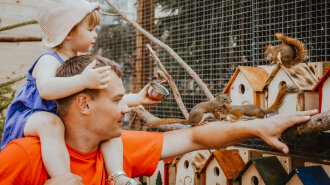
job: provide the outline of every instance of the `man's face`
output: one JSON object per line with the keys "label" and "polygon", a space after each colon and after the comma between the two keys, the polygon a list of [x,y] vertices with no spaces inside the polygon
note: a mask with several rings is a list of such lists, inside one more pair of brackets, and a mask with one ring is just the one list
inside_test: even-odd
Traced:
{"label": "man's face", "polygon": [[121,79],[112,71],[110,77],[111,75],[111,80],[108,84],[108,88],[99,91],[99,96],[94,99],[91,104],[92,112],[90,129],[94,130],[94,134],[97,134],[101,138],[105,140],[121,136],[121,130],[122,122],[124,118],[124,114],[129,111],[127,104],[123,101],[123,97],[125,92]]}

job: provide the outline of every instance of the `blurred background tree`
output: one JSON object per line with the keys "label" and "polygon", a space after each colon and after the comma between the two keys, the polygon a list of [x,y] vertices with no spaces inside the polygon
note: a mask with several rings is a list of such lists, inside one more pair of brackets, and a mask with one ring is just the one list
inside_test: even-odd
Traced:
{"label": "blurred background tree", "polygon": [[24,75],[23,77],[19,77],[9,81],[8,82],[0,83],[0,142],[1,144],[2,135],[4,127],[5,120],[5,116],[4,111],[10,104],[14,98],[15,96],[16,91],[12,88],[12,85],[21,80],[26,77]]}

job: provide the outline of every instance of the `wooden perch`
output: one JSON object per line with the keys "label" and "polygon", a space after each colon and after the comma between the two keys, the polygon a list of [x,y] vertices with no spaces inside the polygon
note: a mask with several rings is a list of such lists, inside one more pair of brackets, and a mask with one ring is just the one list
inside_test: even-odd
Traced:
{"label": "wooden perch", "polygon": [[155,44],[159,46],[165,50],[172,56],[175,61],[179,63],[188,73],[194,80],[198,85],[207,97],[209,100],[214,99],[214,97],[211,92],[200,78],[196,73],[197,72],[193,71],[191,67],[184,62],[182,58],[167,45],[162,42],[144,29],[138,24],[135,22],[131,20],[118,9],[108,0],[106,0],[107,4],[113,8],[120,16],[128,22],[137,30],[149,39]]}
{"label": "wooden perch", "polygon": [[35,20],[30,20],[32,21],[28,21],[12,25],[0,28],[0,31],[3,31],[12,29],[23,26],[31,24],[35,24],[39,23]]}
{"label": "wooden perch", "polygon": [[282,135],[283,137],[288,136],[304,135],[307,134],[330,130],[330,110],[319,114],[313,115],[309,121],[294,126],[286,130]]}
{"label": "wooden perch", "polygon": [[155,61],[156,61],[164,75],[160,74],[166,79],[170,86],[174,94],[175,99],[179,108],[186,119],[188,119],[189,115],[188,111],[187,111],[186,107],[185,107],[180,94],[176,85],[173,79],[162,64],[157,55],[155,51],[151,48],[149,44],[147,44],[146,47],[148,48],[152,55]]}
{"label": "wooden perch", "polygon": [[27,42],[40,41],[43,39],[40,37],[35,37],[23,36],[19,36],[17,37],[0,37],[0,42]]}
{"label": "wooden perch", "polygon": [[[132,107],[132,111],[138,115],[145,123],[143,126],[144,128],[148,128],[148,125],[152,122],[156,120],[161,119],[153,115],[149,112],[142,106]],[[185,125],[181,124],[177,123],[179,124],[164,125],[160,125],[155,127],[153,127],[158,129],[161,131],[165,131],[176,130],[184,128],[190,127],[189,125]]]}

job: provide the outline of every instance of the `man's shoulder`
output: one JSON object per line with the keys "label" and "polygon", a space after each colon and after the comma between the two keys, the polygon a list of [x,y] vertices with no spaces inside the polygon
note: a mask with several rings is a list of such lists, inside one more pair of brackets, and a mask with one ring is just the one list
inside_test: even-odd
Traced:
{"label": "man's shoulder", "polygon": [[41,156],[41,152],[40,141],[38,137],[24,137],[22,138],[16,139],[7,144],[3,151],[7,151],[8,149],[10,152],[21,151],[25,151],[23,152],[30,156]]}

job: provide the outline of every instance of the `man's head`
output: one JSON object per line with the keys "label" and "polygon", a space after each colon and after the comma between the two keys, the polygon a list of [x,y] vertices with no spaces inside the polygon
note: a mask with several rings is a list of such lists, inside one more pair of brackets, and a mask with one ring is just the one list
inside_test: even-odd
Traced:
{"label": "man's head", "polygon": [[[126,104],[122,99],[124,95],[125,91],[123,87],[121,79],[122,73],[118,64],[106,58],[92,55],[84,55],[80,56],[76,56],[69,59],[59,67],[56,73],[56,77],[69,77],[81,74],[90,63],[95,60],[97,61],[95,68],[100,67],[107,66],[111,67],[110,81],[107,88],[101,90],[91,89],[86,89],[82,91],[65,98],[57,100],[59,116],[65,121],[65,119],[76,119],[73,121],[80,119],[80,122],[84,122],[81,126],[85,128],[90,132],[106,138],[103,139],[109,139],[106,137],[116,137],[120,136],[120,128],[125,112],[127,112],[128,108]],[[67,122],[65,126],[69,126]]]}

